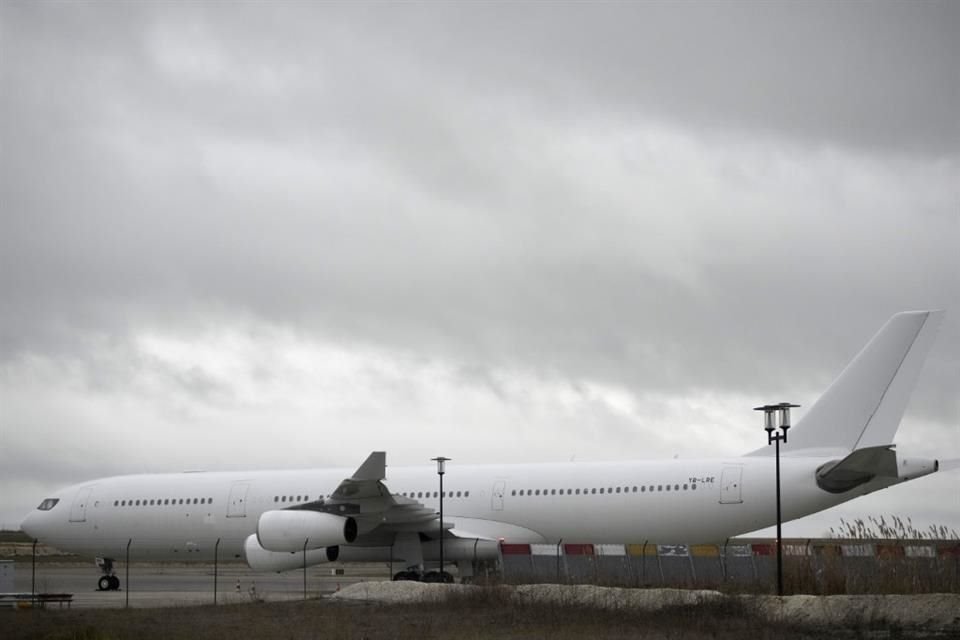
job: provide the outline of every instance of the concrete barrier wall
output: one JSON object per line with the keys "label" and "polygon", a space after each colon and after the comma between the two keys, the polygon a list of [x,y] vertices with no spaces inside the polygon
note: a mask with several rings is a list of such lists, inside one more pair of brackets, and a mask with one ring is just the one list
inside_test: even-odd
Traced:
{"label": "concrete barrier wall", "polygon": [[[776,580],[776,543],[769,541],[737,541],[723,545],[589,544],[529,545],[501,544],[501,567],[504,580],[511,583],[550,582],[633,586],[637,587],[728,588],[756,591],[772,590]],[[783,543],[784,585],[791,593],[960,592],[960,542],[911,541],[790,540]]]}

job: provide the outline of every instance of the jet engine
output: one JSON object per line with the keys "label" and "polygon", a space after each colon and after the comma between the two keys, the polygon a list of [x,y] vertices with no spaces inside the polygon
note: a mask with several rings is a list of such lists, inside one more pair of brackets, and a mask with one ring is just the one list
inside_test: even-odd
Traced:
{"label": "jet engine", "polygon": [[327,513],[303,510],[272,510],[263,513],[259,518],[256,536],[262,549],[277,552],[292,552],[316,549],[352,542],[357,538],[357,524],[353,518],[334,515]]}
{"label": "jet engine", "polygon": [[280,552],[265,550],[259,543],[255,534],[251,534],[245,541],[243,549],[245,558],[249,567],[255,571],[264,572],[279,572],[291,570],[323,563],[336,561],[339,555],[339,547],[335,546],[309,550],[305,554],[302,550],[298,552]]}

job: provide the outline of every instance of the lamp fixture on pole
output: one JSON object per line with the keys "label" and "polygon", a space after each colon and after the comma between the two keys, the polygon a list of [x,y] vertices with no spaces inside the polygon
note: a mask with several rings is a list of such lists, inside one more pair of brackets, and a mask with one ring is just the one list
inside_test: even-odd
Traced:
{"label": "lamp fixture on pole", "polygon": [[[787,443],[787,436],[790,426],[790,409],[801,406],[794,404],[782,402],[778,404],[766,405],[754,408],[755,411],[764,411],[764,428],[768,436],[768,445],[775,444],[776,473],[776,511],[777,533],[777,590],[778,596],[783,596],[782,545],[781,489],[780,474],[780,442]],[[779,414],[779,427],[782,433],[775,433],[776,427],[774,426],[776,414]]]}
{"label": "lamp fixture on pole", "polygon": [[446,582],[444,571],[444,536],[443,513],[443,501],[444,497],[443,482],[443,477],[445,473],[445,462],[451,459],[441,456],[431,459],[437,463],[437,471],[439,478],[439,546],[440,564],[438,577],[440,582]]}

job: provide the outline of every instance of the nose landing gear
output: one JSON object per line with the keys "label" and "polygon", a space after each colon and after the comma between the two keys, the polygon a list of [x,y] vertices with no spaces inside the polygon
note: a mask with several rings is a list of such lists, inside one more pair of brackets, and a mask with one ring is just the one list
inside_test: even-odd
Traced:
{"label": "nose landing gear", "polygon": [[97,558],[96,563],[103,573],[98,582],[98,591],[115,591],[120,589],[120,581],[118,577],[113,574],[113,559],[107,558]]}

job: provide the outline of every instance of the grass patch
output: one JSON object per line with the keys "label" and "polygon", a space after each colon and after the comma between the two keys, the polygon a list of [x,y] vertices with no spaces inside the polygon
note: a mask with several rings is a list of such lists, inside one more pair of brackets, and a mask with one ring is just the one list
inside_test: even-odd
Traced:
{"label": "grass patch", "polygon": [[385,605],[321,601],[250,604],[163,609],[10,611],[0,611],[0,629],[8,640],[143,640],[164,639],[217,640],[230,638],[356,640],[443,638],[466,640],[493,638],[548,638],[552,640],[579,640],[583,638],[742,638],[749,633],[752,640],[815,638],[817,634],[799,629],[786,629],[759,620],[747,607],[733,598],[700,605],[673,607],[654,612],[625,609],[603,610],[564,604],[525,604],[512,601],[504,590],[484,589],[470,595],[458,595],[439,602],[425,604]]}

